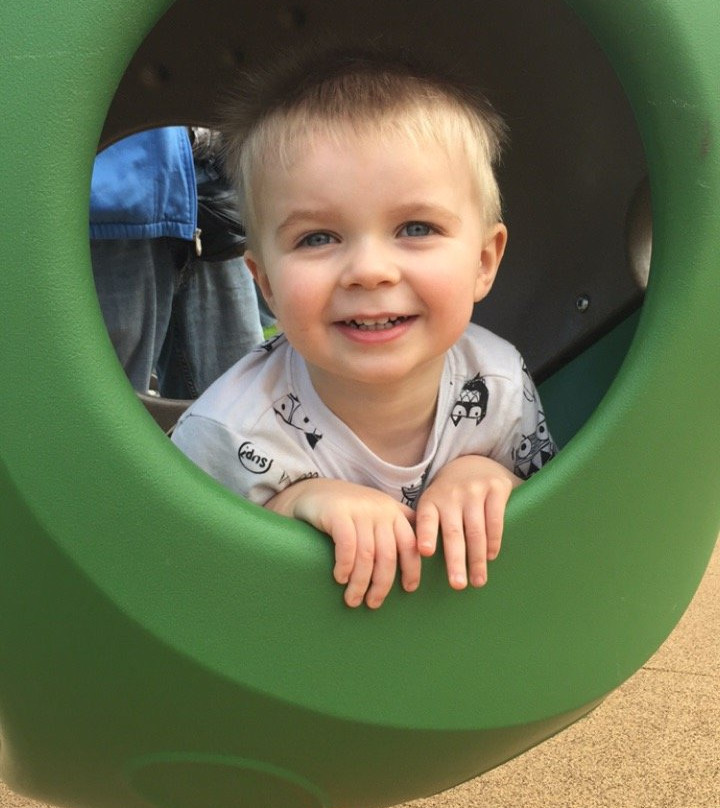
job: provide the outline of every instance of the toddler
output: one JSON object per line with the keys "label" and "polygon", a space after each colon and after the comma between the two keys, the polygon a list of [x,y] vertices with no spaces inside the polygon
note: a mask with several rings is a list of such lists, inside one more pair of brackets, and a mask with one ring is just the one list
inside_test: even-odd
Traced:
{"label": "toddler", "polygon": [[248,243],[246,262],[283,331],[237,363],[187,410],[174,431],[173,442],[203,469],[243,497],[283,515],[304,520],[330,535],[335,545],[334,575],[349,606],[380,607],[399,571],[403,588],[409,592],[419,587],[422,557],[433,555],[440,532],[449,582],[455,590],[486,583],[488,562],[499,554],[506,503],[513,488],[555,455],[536,390],[516,349],[470,320],[474,303],[486,297],[493,284],[507,241],[494,171],[504,135],[504,123],[486,100],[463,85],[406,61],[366,52],[337,51],[248,80],[233,104],[224,129],[228,167],[240,185]]}

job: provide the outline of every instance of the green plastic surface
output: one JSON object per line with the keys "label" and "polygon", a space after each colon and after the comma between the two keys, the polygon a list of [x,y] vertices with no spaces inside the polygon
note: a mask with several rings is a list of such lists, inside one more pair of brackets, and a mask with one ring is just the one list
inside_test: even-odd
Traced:
{"label": "green plastic surface", "polygon": [[175,451],[137,402],[114,359],[93,292],[87,240],[88,187],[95,147],[114,88],[143,36],[169,4],[168,0],[3,0],[0,12],[2,267],[0,274],[0,338],[3,386],[0,444],[0,775],[12,788],[40,799],[68,805],[176,808],[382,806],[438,791],[504,762],[583,715],[641,666],[673,629],[697,587],[717,535],[720,506],[720,342],[717,325],[720,306],[720,125],[720,23],[715,0],[571,0],[600,42],[624,84],[646,146],[653,195],[654,239],[650,289],[629,353],[601,404],[550,467],[516,492],[509,507],[505,545],[486,589],[457,594],[445,585],[440,558],[426,565],[423,587],[411,596],[396,590],[379,612],[346,609],[330,575],[332,553],[328,541],[308,528],[246,504],[214,484]]}

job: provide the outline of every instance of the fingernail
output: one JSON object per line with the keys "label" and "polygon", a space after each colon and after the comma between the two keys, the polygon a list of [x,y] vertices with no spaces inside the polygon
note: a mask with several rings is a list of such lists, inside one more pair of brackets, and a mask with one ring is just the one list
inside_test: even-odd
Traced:
{"label": "fingernail", "polygon": [[455,588],[465,588],[467,585],[467,579],[465,575],[456,574],[451,577],[451,585]]}

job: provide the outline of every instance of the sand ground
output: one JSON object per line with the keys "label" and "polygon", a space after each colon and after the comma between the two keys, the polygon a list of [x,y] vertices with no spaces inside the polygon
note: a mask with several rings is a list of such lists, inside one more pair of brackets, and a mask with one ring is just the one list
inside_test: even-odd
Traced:
{"label": "sand ground", "polygon": [[[673,634],[649,662],[587,718],[515,760],[479,778],[436,796],[403,805],[407,808],[720,808],[720,547],[718,543],[707,572],[693,602]],[[47,808],[42,804],[16,795],[0,782],[0,808]]]}

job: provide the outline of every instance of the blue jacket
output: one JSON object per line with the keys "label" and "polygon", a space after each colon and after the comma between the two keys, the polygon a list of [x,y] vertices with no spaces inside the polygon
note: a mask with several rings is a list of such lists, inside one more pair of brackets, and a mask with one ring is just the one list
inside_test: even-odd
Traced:
{"label": "blue jacket", "polygon": [[141,239],[167,236],[193,240],[197,224],[197,191],[191,144],[186,127],[162,127],[132,135],[112,145],[97,155],[93,170],[90,203],[90,239]]}

